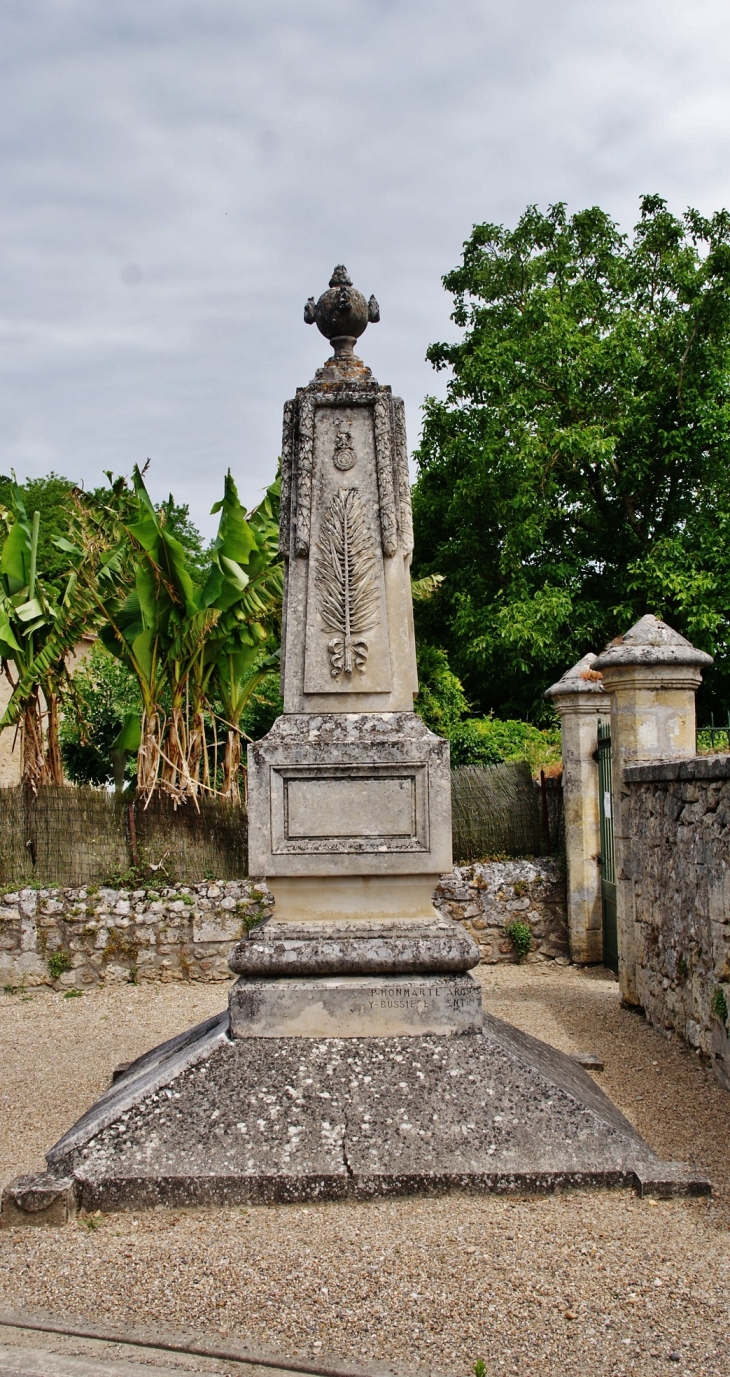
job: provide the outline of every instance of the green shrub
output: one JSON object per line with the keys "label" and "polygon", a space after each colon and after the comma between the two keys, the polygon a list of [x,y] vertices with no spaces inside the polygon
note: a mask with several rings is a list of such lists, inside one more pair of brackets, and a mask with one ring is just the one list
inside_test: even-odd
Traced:
{"label": "green shrub", "polygon": [[527,760],[533,774],[559,764],[561,760],[561,739],[559,726],[541,729],[530,723],[516,720],[503,720],[491,716],[483,718],[469,718],[457,725],[450,733],[452,767],[469,764],[490,765],[508,761]]}
{"label": "green shrub", "polygon": [[48,966],[51,977],[56,980],[64,973],[68,971],[72,968],[72,959],[69,952],[61,948],[59,948],[50,955],[48,959]]}
{"label": "green shrub", "polygon": [[529,925],[523,921],[517,920],[505,926],[505,933],[513,945],[517,953],[518,960],[520,963],[532,948],[532,931]]}
{"label": "green shrub", "polygon": [[713,994],[711,1002],[711,1013],[726,1025],[728,1018],[728,1006],[726,996],[724,990],[718,986]]}
{"label": "green shrub", "polygon": [[561,739],[559,722],[542,729],[526,721],[471,716],[471,707],[460,681],[450,668],[446,651],[419,641],[417,648],[419,691],[413,707],[430,729],[450,741],[451,767],[470,765],[494,765],[509,761],[527,760],[533,773],[561,764]]}
{"label": "green shrub", "polygon": [[438,735],[450,738],[465,725],[463,719],[468,717],[470,707],[460,680],[450,669],[446,653],[437,647],[419,642],[417,646],[417,662],[419,690],[414,705],[415,710],[429,728]]}

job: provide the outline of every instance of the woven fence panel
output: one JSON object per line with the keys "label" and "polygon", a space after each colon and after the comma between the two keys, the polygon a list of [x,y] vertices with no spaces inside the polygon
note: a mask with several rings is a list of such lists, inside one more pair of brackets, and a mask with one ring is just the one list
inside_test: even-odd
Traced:
{"label": "woven fence panel", "polygon": [[247,826],[245,809],[220,799],[199,799],[199,813],[191,803],[175,810],[169,798],[155,798],[145,810],[141,801],[90,788],[47,786],[36,794],[20,788],[0,790],[0,884],[5,887],[32,884],[67,887],[89,884],[119,884],[154,878],[180,883],[245,877],[247,870]]}
{"label": "woven fence panel", "polygon": [[44,883],[65,887],[102,882],[106,877],[128,868],[126,836],[121,806],[114,797],[95,789],[45,786],[35,794],[21,788],[0,790],[0,881],[5,885]]}
{"label": "woven fence panel", "polygon": [[[192,883],[208,879],[237,879],[247,875],[247,821],[245,809],[217,798],[200,798],[198,812],[191,802],[175,809],[170,798],[155,796],[146,809],[141,802],[95,789],[47,786],[34,795],[20,788],[0,789],[0,885],[7,887],[29,884],[70,887],[87,884],[132,884],[157,877],[169,883]],[[455,863],[465,863],[491,856],[541,854],[540,802],[526,762],[487,766],[464,766],[452,771],[453,850]],[[551,789],[550,818],[553,848],[558,840],[560,795]]]}
{"label": "woven fence panel", "polygon": [[[550,850],[553,855],[565,849],[565,824],[563,802],[562,778],[548,778],[545,782],[545,790],[548,818],[548,828],[550,840]],[[542,809],[542,798],[539,781],[535,781],[535,787],[540,795],[539,803]],[[544,851],[545,847],[544,827],[540,827]]]}
{"label": "woven fence panel", "polygon": [[171,800],[164,796],[154,796],[146,809],[138,802],[134,811],[136,837],[137,865],[160,865],[171,881],[193,883],[207,879],[224,880],[242,878],[247,875],[247,816],[244,807],[217,798],[203,797],[198,800],[199,813],[190,801],[175,810]]}
{"label": "woven fence panel", "polygon": [[526,856],[540,854],[541,844],[538,801],[528,762],[510,762],[491,766],[463,766],[452,770],[452,819],[454,863],[466,863],[492,856]]}

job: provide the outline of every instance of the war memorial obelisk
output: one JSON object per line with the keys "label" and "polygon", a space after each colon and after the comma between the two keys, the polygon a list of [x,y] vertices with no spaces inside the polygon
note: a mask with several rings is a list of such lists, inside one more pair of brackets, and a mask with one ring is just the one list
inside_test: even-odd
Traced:
{"label": "war memorial obelisk", "polygon": [[481,1025],[480,985],[466,972],[479,961],[477,946],[461,927],[435,913],[431,898],[440,874],[451,867],[451,811],[448,743],[432,735],[412,709],[417,683],[410,577],[413,538],[403,402],[378,383],[352,350],[358,338],[380,314],[374,298],[367,302],[340,265],[317,303],[310,299],[304,314],[333,345],[334,354],[283,411],[281,550],[286,562],[282,648],[283,713],[267,737],[248,748],[249,864],[252,874],[264,874],[276,900],[275,916],[262,932],[236,947],[230,965],[243,976],[230,1001],[234,1036],[364,1036],[426,1032],[446,1034],[477,1030]]}
{"label": "war memorial obelisk", "polygon": [[250,871],[265,877],[276,899],[274,914],[234,947],[229,964],[239,977],[229,992],[229,1009],[139,1057],[47,1154],[48,1171],[11,1182],[3,1194],[4,1223],[59,1223],[80,1207],[105,1210],[170,1205],[346,1199],[452,1190],[547,1191],[573,1186],[626,1186],[661,1194],[707,1193],[708,1182],[680,1164],[662,1163],[590,1077],[572,1059],[482,1011],[476,945],[458,923],[437,915],[430,901],[439,873],[451,867],[449,745],[429,732],[412,709],[417,686],[410,584],[412,529],[403,406],[353,353],[356,340],[379,314],[338,266],[324,295],[307,303],[304,316],[330,340],[335,353],[285,408],[280,539],[286,563],[282,657],[284,714],[249,751]]}

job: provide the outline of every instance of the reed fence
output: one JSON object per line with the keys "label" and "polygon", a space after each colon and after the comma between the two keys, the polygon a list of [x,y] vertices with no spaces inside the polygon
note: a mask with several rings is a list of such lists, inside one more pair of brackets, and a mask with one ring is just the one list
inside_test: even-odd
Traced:
{"label": "reed fence", "polygon": [[[154,883],[194,883],[209,879],[239,879],[247,875],[247,821],[245,807],[216,798],[201,797],[198,812],[191,803],[175,808],[169,798],[155,795],[146,808],[141,799],[92,788],[43,786],[36,794],[21,788],[0,789],[0,885],[6,888],[31,884],[66,887],[107,884],[127,887]],[[562,792],[559,781],[547,780],[542,789],[535,784],[525,761],[491,766],[464,766],[452,771],[453,852],[455,864],[499,856],[528,856],[560,850],[562,837]]]}

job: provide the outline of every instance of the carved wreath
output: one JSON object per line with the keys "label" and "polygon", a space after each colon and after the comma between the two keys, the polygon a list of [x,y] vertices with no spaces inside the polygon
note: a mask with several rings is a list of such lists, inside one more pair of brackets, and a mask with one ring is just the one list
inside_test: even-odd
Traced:
{"label": "carved wreath", "polygon": [[335,466],[341,473],[353,467],[356,461],[356,456],[352,443],[352,435],[350,429],[339,429],[335,436],[333,460]]}
{"label": "carved wreath", "polygon": [[365,633],[374,627],[378,621],[379,596],[372,536],[357,488],[339,489],[324,512],[319,543],[319,556],[315,578],[320,600],[320,612],[325,629],[337,633],[327,642],[332,677],[337,678],[342,673],[351,677],[354,668],[364,674],[369,648]]}

